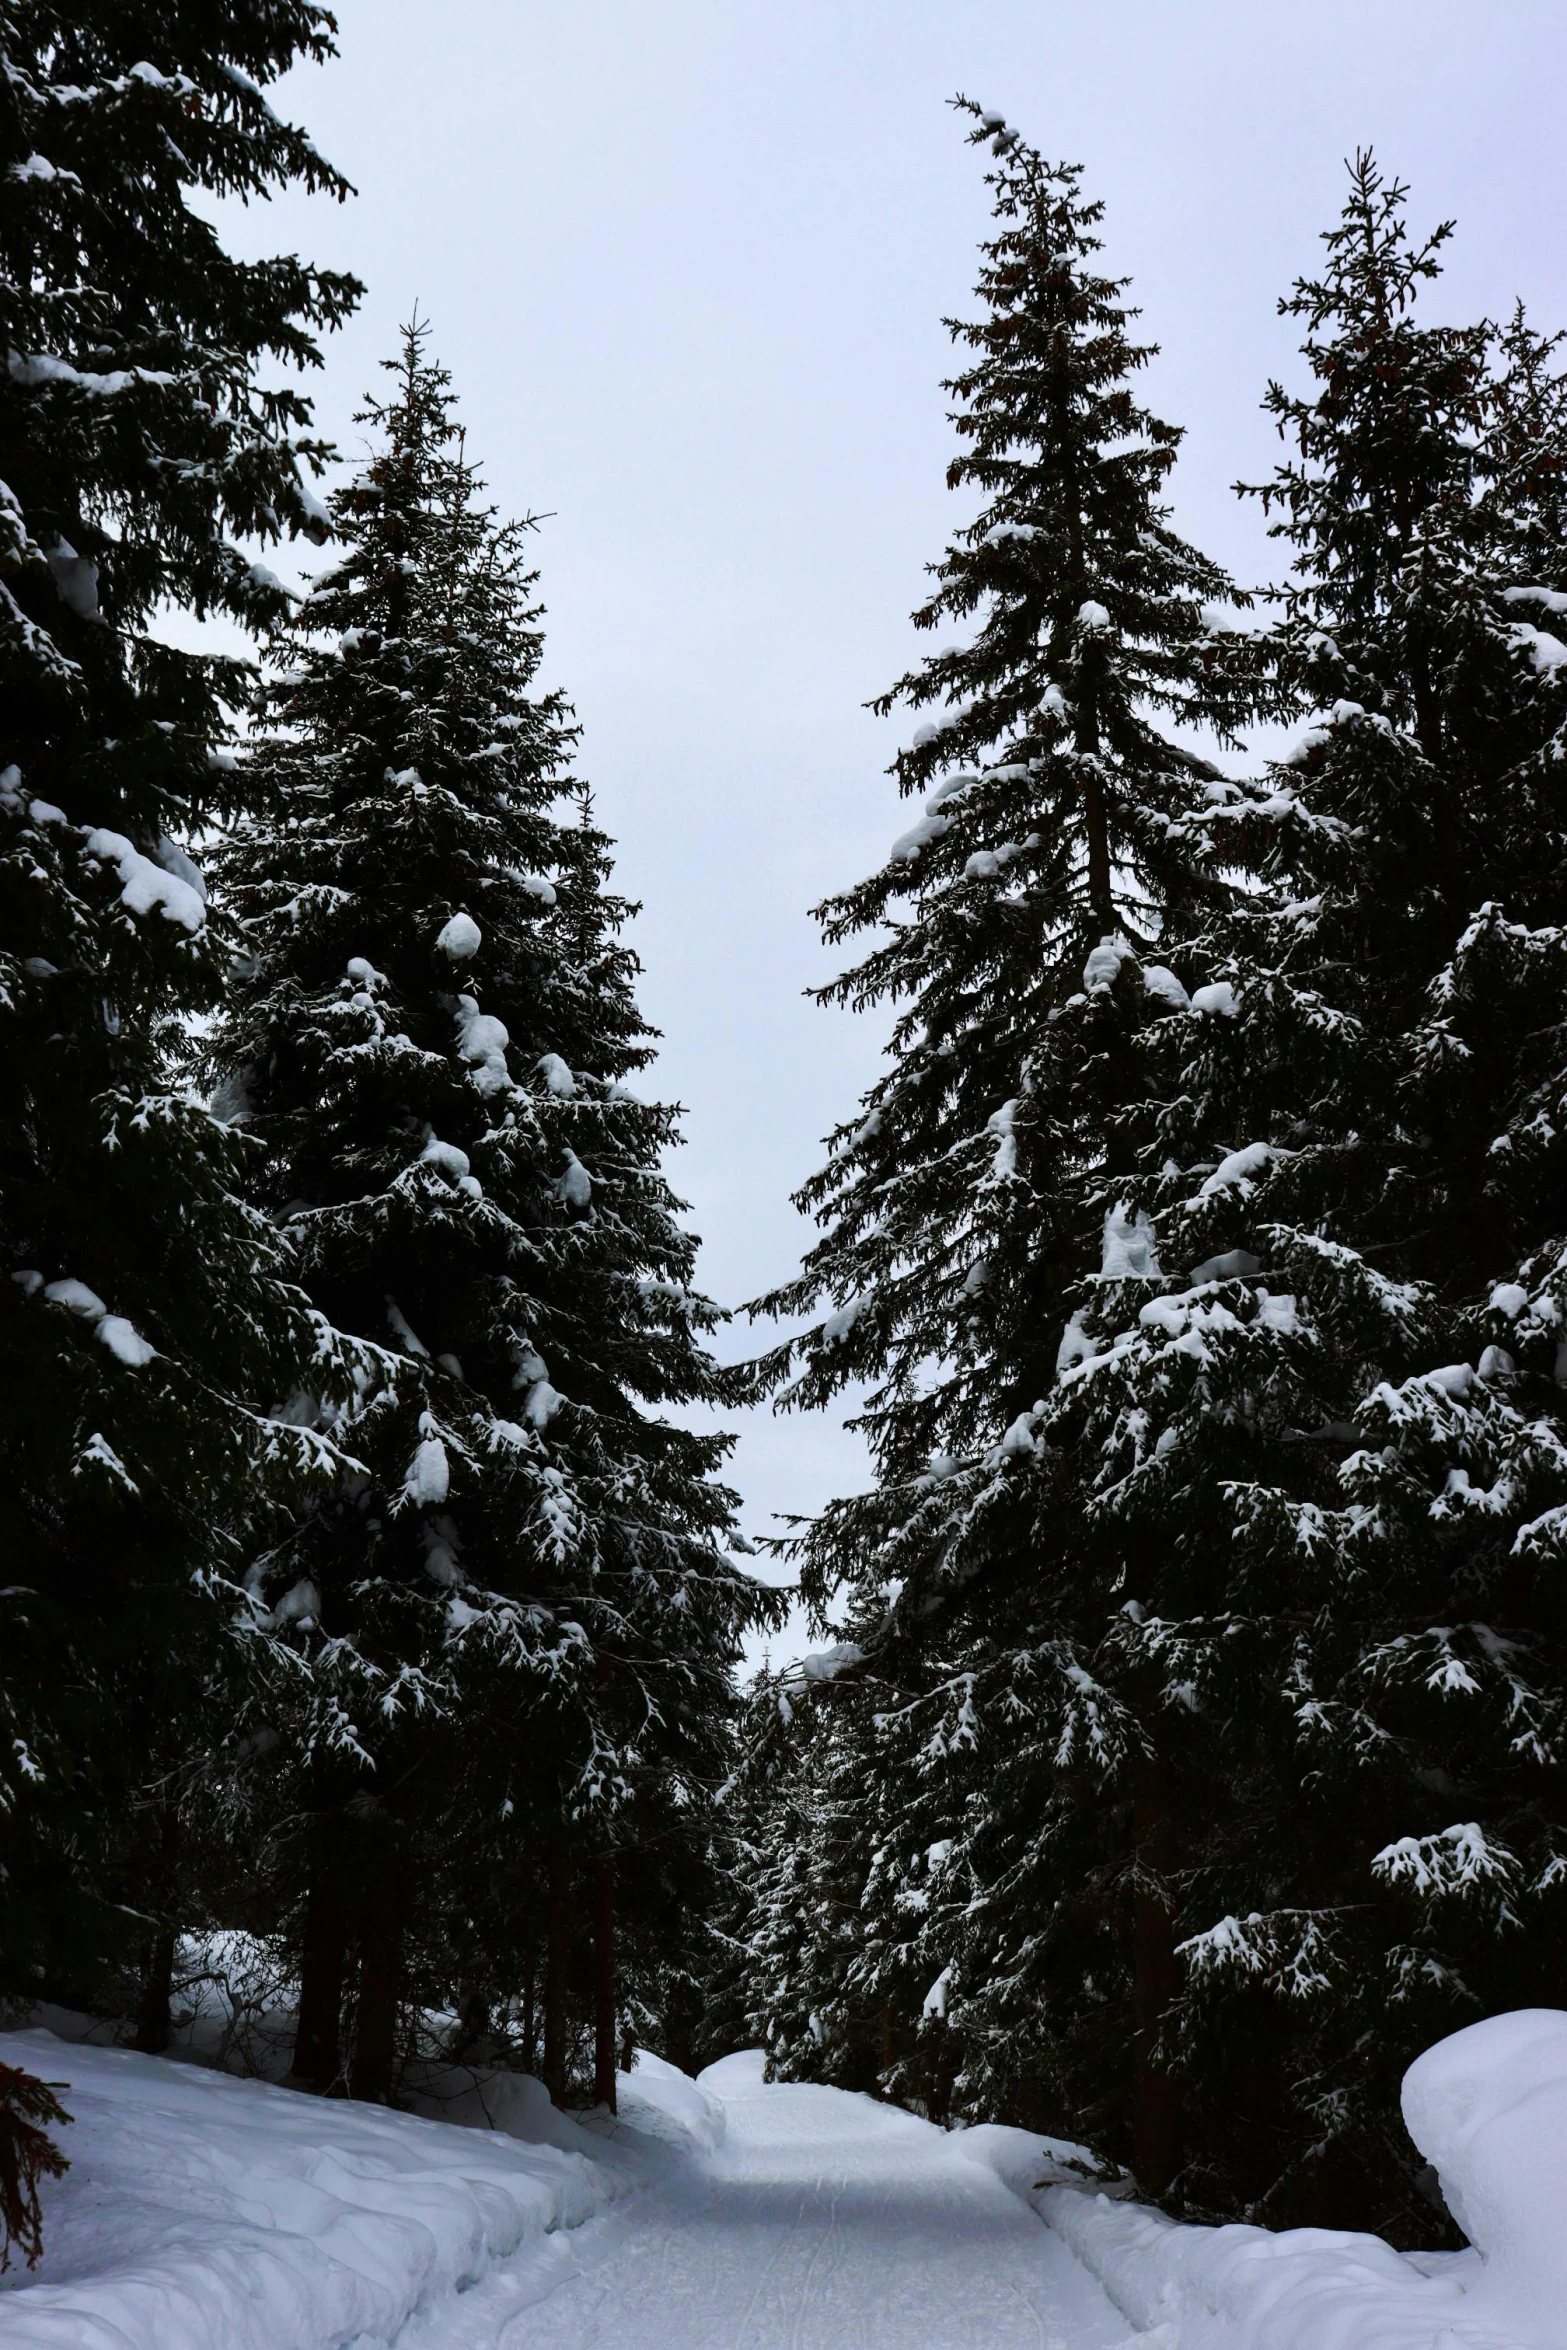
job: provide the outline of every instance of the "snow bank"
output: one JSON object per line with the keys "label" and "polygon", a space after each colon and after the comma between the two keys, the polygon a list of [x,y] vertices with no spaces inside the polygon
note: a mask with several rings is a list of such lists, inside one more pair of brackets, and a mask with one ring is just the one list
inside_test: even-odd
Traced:
{"label": "snow bank", "polygon": [[[1403,2111],[1412,2139],[1438,2171],[1446,2203],[1471,2243],[1465,2252],[1399,2254],[1371,2235],[1311,2229],[1274,2232],[1251,2226],[1193,2227],[1065,2177],[1079,2151],[1013,2131],[971,2131],[964,2143],[1028,2198],[1096,2278],[1114,2303],[1157,2350],[1559,2350],[1567,2331],[1567,2013],[1532,2009],[1491,2018],[1441,2041],[1409,2067],[1403,2086]],[[1029,2149],[1036,2165],[1032,2182],[1025,2177]]]}
{"label": "snow bank", "polygon": [[410,2067],[403,2100],[415,2113],[460,2127],[499,2131],[519,2140],[618,2161],[629,2158],[641,2178],[653,2178],[669,2168],[669,2157],[699,2158],[718,2147],[724,2135],[723,2105],[687,2075],[649,2051],[636,2050],[630,2072],[617,2073],[617,2114],[593,2108],[576,2117],[555,2109],[541,2081],[526,2075],[485,2066],[427,2062]]}
{"label": "snow bank", "polygon": [[1373,2236],[1312,2229],[1279,2232],[1243,2225],[1210,2228],[1180,2225],[1156,2211],[1070,2186],[1052,2185],[1031,2199],[1124,2314],[1160,2350],[1526,2350],[1526,2339],[1491,2322],[1474,2289],[1482,2273],[1475,2254],[1402,2256]]}
{"label": "snow bank", "polygon": [[1483,2299],[1531,2340],[1561,2342],[1567,2304],[1567,2014],[1557,2010],[1525,2010],[1489,2018],[1438,2043],[1408,2068],[1401,2099],[1409,2134],[1438,2171],[1447,2206],[1484,2261]]}
{"label": "snow bank", "polygon": [[[656,2141],[684,2154],[704,2155],[715,2150],[725,2137],[725,2115],[722,2101],[695,2079],[649,2051],[636,2050],[631,2071],[617,2076],[619,2123],[646,2139]],[[591,2116],[584,2126],[596,2126]]]}
{"label": "snow bank", "polygon": [[[1149,2350],[1560,2350],[1567,2333],[1567,2013],[1535,2010],[1488,2020],[1430,2049],[1405,2076],[1404,2114],[1473,2247],[1459,2254],[1399,2254],[1369,2234],[1182,2225],[1100,2186],[1082,2147],[989,2125],[946,2136],[898,2110],[824,2090],[768,2087],[762,2050],[729,2056],[694,2080],[644,2051],[619,2081],[620,2114],[561,2115],[528,2078],[435,2057],[418,2069],[415,2102],[430,2117],[311,2097],[211,2067],[282,2056],[277,1988],[245,1974],[245,1938],[231,1937],[222,2001],[193,2016],[185,2061],[68,2040],[39,2027],[0,2036],[4,2057],[63,2086],[71,2171],[44,2191],[46,2258],[38,2270],[0,2277],[0,2341],[6,2350],[409,2350],[507,2340],[510,2315],[576,2268],[561,2236],[653,2180],[722,2176],[727,2108],[744,2157],[758,2108],[777,2102],[796,2140],[802,2098],[814,2131],[841,2111],[876,2131],[913,2133],[993,2173],[1045,2219]],[[62,2030],[94,2027],[59,2013]]]}
{"label": "snow bank", "polygon": [[996,2174],[1013,2191],[1027,2198],[1035,2190],[1055,2184],[1082,2184],[1103,2174],[1091,2151],[1072,2142],[1038,2135],[1006,2125],[982,2124],[964,2130],[957,2142],[964,2153]]}
{"label": "snow bank", "polygon": [[373,2106],[320,2099],[191,2065],[104,2047],[67,2044],[45,2030],[0,2037],[6,2059],[65,2087],[67,2177],[45,2190],[45,2261],[0,2278],[0,2338],[8,2350],[365,2350],[383,2350],[417,2312],[427,2313],[548,2232],[579,2226],[644,2177],[633,2152],[600,2142],[520,2089],[496,2128],[458,2128]]}
{"label": "snow bank", "polygon": [[528,2144],[552,2146],[578,2156],[588,2149],[578,2121],[556,2108],[542,2082],[532,2076],[491,2067],[427,2061],[411,2064],[399,2095],[409,2110],[429,2120],[460,2128],[493,2131]]}
{"label": "snow bank", "polygon": [[720,2099],[730,2100],[764,2094],[770,2087],[765,2078],[768,2055],[766,2048],[749,2048],[715,2061],[697,2075],[697,2085]]}

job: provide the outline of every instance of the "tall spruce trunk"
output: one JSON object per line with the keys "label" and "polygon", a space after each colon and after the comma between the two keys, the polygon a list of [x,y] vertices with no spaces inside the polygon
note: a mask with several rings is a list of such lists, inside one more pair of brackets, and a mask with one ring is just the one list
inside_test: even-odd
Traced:
{"label": "tall spruce trunk", "polygon": [[390,2097],[396,2065],[396,2041],[401,1992],[401,1954],[403,1911],[399,1841],[390,1823],[376,1822],[367,1837],[359,1911],[359,1955],[358,1994],[353,2056],[349,2074],[350,2094],[361,2101],[385,2103]]}
{"label": "tall spruce trunk", "polygon": [[594,2101],[612,2112],[616,2111],[616,2020],[614,1942],[614,1849],[607,1847],[597,1857],[595,1864],[594,1905],[595,2076]]}
{"label": "tall spruce trunk", "polygon": [[1156,1756],[1140,1760],[1134,1773],[1134,1829],[1137,1852],[1137,1888],[1134,1900],[1133,1936],[1135,2097],[1133,2123],[1133,2170],[1140,2190],[1154,2198],[1166,2192],[1180,2169],[1182,2156],[1182,2083],[1157,2060],[1156,2050],[1162,2023],[1179,1984],[1173,1906],[1166,1889],[1171,1832],[1163,1770]]}
{"label": "tall spruce trunk", "polygon": [[309,1880],[301,1964],[300,1991],[292,2066],[294,2076],[324,2095],[340,2085],[342,2072],[341,2026],[350,1926],[350,1894],[345,1878],[346,1842],[341,1815],[322,1811],[312,1819],[308,1845]]}
{"label": "tall spruce trunk", "polygon": [[155,1934],[147,1946],[138,2001],[134,2047],[143,2053],[158,2054],[166,2052],[171,2038],[171,2005],[176,1944],[176,1935],[172,1927],[164,1927]]}
{"label": "tall spruce trunk", "polygon": [[547,1866],[547,1898],[543,2057],[542,2079],[555,2105],[565,2105],[567,2024],[566,2012],[569,1951],[569,1865],[564,1835],[556,1830],[549,1839]]}
{"label": "tall spruce trunk", "polygon": [[531,1914],[524,1934],[522,1960],[522,2060],[524,2073],[534,2074],[537,2066],[536,1970],[536,1937],[534,1924]]}
{"label": "tall spruce trunk", "polygon": [[134,2047],[143,2053],[160,2054],[168,2049],[171,2031],[171,2006],[177,1933],[173,1920],[178,1906],[177,1860],[180,1837],[178,1817],[171,1803],[158,1806],[156,1836],[149,1859],[147,1893],[154,1913],[163,1912],[161,1922],[145,1946],[137,2008]]}

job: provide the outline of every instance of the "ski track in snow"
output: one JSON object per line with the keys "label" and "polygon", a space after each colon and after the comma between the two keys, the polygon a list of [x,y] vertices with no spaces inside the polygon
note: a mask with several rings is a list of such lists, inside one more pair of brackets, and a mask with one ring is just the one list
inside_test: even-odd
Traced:
{"label": "ski track in snow", "polygon": [[758,2054],[730,2058],[703,2074],[700,2085],[723,2102],[724,2140],[620,2211],[541,2245],[402,2332],[397,2350],[590,2350],[590,2345],[635,2344],[638,2350],[1111,2350],[1127,2342],[1128,2325],[1068,2249],[993,2173],[963,2152],[963,2139],[871,2099],[820,2086],[763,2085]]}

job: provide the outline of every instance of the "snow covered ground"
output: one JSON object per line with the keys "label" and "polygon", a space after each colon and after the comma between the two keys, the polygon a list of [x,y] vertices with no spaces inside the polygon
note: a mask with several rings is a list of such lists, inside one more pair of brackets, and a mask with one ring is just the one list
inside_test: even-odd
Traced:
{"label": "snow covered ground", "polygon": [[45,2259],[31,2277],[14,2269],[0,2280],[0,2344],[15,2350],[365,2350],[404,2339],[411,2314],[454,2304],[499,2264],[524,2260],[641,2182],[637,2166],[547,2113],[541,2119],[554,2144],[435,2123],[370,2106],[329,2102],[190,2065],[106,2048],[64,2044],[31,2030],[0,2038],[7,2059],[59,2083],[74,2121],[61,2137],[73,2167],[46,2198]]}
{"label": "snow covered ground", "polygon": [[0,2040],[6,2058],[68,2085],[70,2174],[47,2192],[46,2262],[0,2280],[0,2344],[9,2350],[576,2350],[613,2342],[647,2350],[1560,2350],[1567,2293],[1567,2017],[1553,2011],[1493,2019],[1430,2050],[1408,2076],[1405,2113],[1479,2247],[1465,2254],[1399,2256],[1369,2236],[1186,2227],[1068,2180],[1067,2149],[1011,2129],[948,2134],[895,2109],[824,2087],[763,2084],[758,2053],[730,2057],[693,2081],[648,2056],[623,2083],[621,2119],[559,2117],[532,2082],[474,2089],[466,2127],[311,2097],[187,2064],[22,2031]]}
{"label": "snow covered ground", "polygon": [[1065,2183],[1032,2187],[1026,2177],[1033,2144],[1016,2131],[973,2131],[966,2142],[987,2153],[1072,2249],[1132,2325],[1138,2350],[1562,2350],[1567,2341],[1567,2013],[1537,2009],[1493,2017],[1449,2037],[1426,2052],[1405,2074],[1402,2108],[1411,2137],[1437,2170],[1444,2199],[1471,2242],[1465,2252],[1398,2254],[1374,2236],[1313,2229],[1274,2232],[1242,2225],[1212,2228],[1177,2225],[1158,2212]]}
{"label": "snow covered ground", "polygon": [[[968,2157],[964,2141],[887,2105],[819,2086],[763,2085],[758,2052],[728,2058],[701,2075],[701,2086],[722,2103],[725,2138],[705,2163],[685,2170],[582,2247],[581,2273],[517,2317],[503,2337],[506,2350],[575,2350],[622,2340],[643,2350],[1054,2350],[1108,2350],[1127,2341],[1128,2325],[1061,2240],[1043,2228],[993,2169]],[[464,2350],[484,2338],[458,2334]]]}
{"label": "snow covered ground", "polygon": [[829,2089],[763,2086],[760,2054],[730,2058],[694,2082],[647,2056],[622,2083],[620,2122],[575,2124],[524,2095],[501,2109],[507,2129],[536,2131],[531,2140],[314,2098],[202,2068],[24,2031],[0,2040],[8,2059],[65,2084],[72,2172],[48,2194],[45,2263],[0,2281],[0,2341],[7,2350],[454,2350],[564,2350],[611,2339],[646,2350],[848,2350],[1040,2350],[1044,2344],[1099,2350],[1126,2340],[1126,2323],[1067,2249],[960,2140],[899,2111]]}

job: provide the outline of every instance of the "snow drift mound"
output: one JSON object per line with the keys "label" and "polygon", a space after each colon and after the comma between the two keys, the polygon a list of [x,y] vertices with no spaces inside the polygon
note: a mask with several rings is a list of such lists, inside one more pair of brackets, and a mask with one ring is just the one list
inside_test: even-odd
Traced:
{"label": "snow drift mound", "polygon": [[507,2127],[531,2134],[540,2119],[524,2097],[498,2128],[455,2128],[374,2106],[320,2099],[191,2065],[109,2048],[66,2044],[43,2030],[0,2038],[6,2059],[56,2082],[74,2122],[61,2136],[72,2170],[45,2191],[45,2262],[0,2277],[0,2339],[8,2350],[285,2350],[380,2350],[418,2313],[438,2308],[531,2242],[579,2225],[640,2180],[640,2166],[622,2149],[601,2145],[559,2114],[547,2117],[552,2143],[522,2143]]}
{"label": "snow drift mound", "polygon": [[[1195,2227],[1069,2183],[1048,2183],[1031,2198],[1136,2327],[1162,2350],[1560,2350],[1567,2341],[1567,2013],[1533,2009],[1492,2018],[1452,2035],[1421,2056],[1404,2076],[1403,2109],[1412,2139],[1438,2172],[1448,2207],[1472,2243],[1466,2253],[1399,2255],[1377,2237],[1312,2228],[1275,2232],[1252,2226]],[[1045,2146],[1036,2179],[1060,2180],[1060,2148]],[[1019,2184],[1015,2147],[1007,2143],[991,2159]]]}
{"label": "snow drift mound", "polygon": [[1241,2224],[1214,2228],[1183,2225],[1152,2209],[1055,2184],[1033,2198],[1037,2207],[1154,2350],[1548,2350],[1491,2323],[1469,2289],[1480,2266],[1472,2255],[1400,2255],[1377,2237],[1311,2228],[1277,2232]]}
{"label": "snow drift mound", "polygon": [[658,2140],[683,2153],[706,2154],[716,2149],[725,2135],[725,2114],[719,2098],[686,2073],[649,2051],[637,2049],[631,2070],[617,2077],[617,2097],[621,2120],[646,2138]]}
{"label": "snow drift mound", "polygon": [[1567,2339],[1567,2013],[1539,2008],[1500,2015],[1475,2024],[1435,2045],[1409,2068],[1402,2087],[1403,2114],[1412,2139],[1437,2169],[1447,2206],[1484,2261],[1484,2297],[1498,2312],[1543,2342]]}

